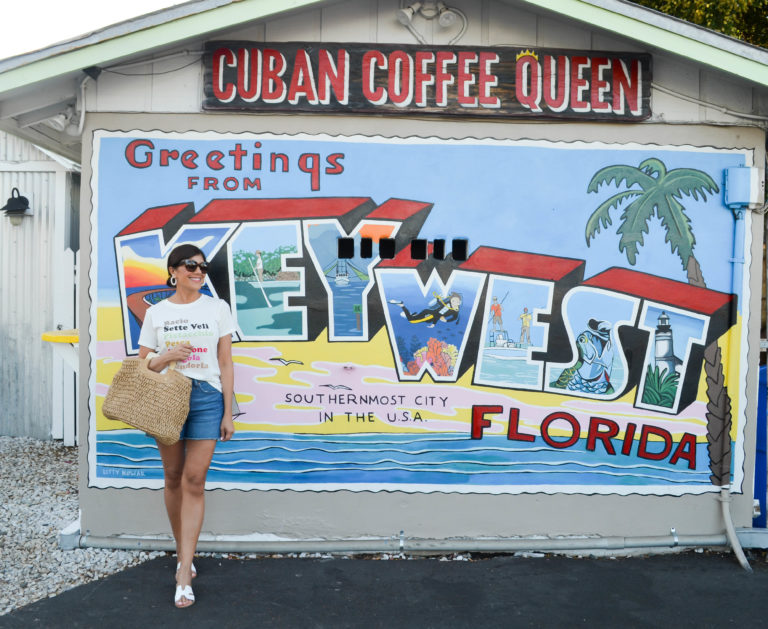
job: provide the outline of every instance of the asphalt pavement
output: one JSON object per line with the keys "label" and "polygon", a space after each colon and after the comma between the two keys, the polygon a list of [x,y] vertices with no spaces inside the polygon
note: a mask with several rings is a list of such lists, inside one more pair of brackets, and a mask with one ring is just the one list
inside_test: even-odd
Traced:
{"label": "asphalt pavement", "polygon": [[654,627],[768,627],[768,566],[764,553],[751,554],[753,573],[745,572],[731,554],[686,552],[681,554],[613,559],[605,558],[530,557],[473,555],[471,560],[348,558],[264,558],[250,559],[196,558],[199,576],[193,583],[197,603],[185,610],[173,607],[175,559],[167,555],[0,616],[0,628],[189,628],[337,628],[560,627]]}

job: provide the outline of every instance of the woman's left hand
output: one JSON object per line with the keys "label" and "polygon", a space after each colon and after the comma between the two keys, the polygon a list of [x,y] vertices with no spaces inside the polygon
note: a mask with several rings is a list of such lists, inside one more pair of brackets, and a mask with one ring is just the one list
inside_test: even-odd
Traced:
{"label": "woman's left hand", "polygon": [[231,439],[235,432],[234,422],[232,418],[231,414],[226,414],[222,419],[220,426],[220,441],[227,441]]}

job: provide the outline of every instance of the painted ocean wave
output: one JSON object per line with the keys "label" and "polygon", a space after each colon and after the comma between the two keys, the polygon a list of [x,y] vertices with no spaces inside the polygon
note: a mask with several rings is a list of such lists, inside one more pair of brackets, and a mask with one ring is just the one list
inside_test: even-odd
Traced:
{"label": "painted ocean wave", "polygon": [[[646,470],[661,472],[668,471],[663,468],[651,465],[641,465],[623,466],[600,463],[590,464],[578,461],[560,461],[556,462],[536,461],[499,462],[458,460],[426,461],[408,461],[393,459],[380,459],[364,462],[352,460],[335,460],[328,462],[310,459],[283,459],[275,458],[256,461],[247,459],[229,460],[223,466],[212,465],[210,469],[246,471],[255,472],[284,470],[295,472],[299,471],[306,472],[340,468],[361,470],[374,469],[384,469],[389,465],[397,466],[401,469],[416,471],[426,467],[441,467],[448,471],[484,471],[494,473],[516,467],[525,466],[530,471],[546,471],[548,468],[574,466],[574,472],[586,467],[591,471],[615,471],[619,473],[629,469],[637,471]],[[161,459],[135,458],[111,455],[102,457],[99,462],[103,465],[120,466],[138,468],[145,466],[161,467]],[[680,470],[677,473],[695,475],[696,471]],[[504,468],[496,471],[492,468]]]}
{"label": "painted ocean wave", "polygon": [[[459,451],[469,453],[475,452],[484,453],[496,451],[508,453],[513,452],[525,453],[550,450],[550,446],[541,446],[532,448],[520,447],[512,447],[506,448],[490,446],[486,447],[468,446],[462,447],[458,444],[454,447],[444,448],[433,447],[420,449],[408,449],[409,444],[405,444],[403,448],[382,447],[378,448],[370,447],[349,448],[348,445],[339,447],[343,444],[325,443],[320,447],[313,444],[308,447],[297,446],[293,447],[267,444],[260,447],[244,447],[231,441],[217,444],[217,453],[223,455],[233,452],[243,453],[256,452],[263,452],[269,450],[280,450],[288,452],[301,452],[316,451],[340,453],[366,453],[405,452],[411,455],[420,455],[441,452],[454,452]],[[103,442],[112,443],[116,453],[122,447],[132,451],[136,448],[155,449],[154,444],[150,443],[141,446],[124,444],[117,442]],[[472,445],[478,441],[471,441]]]}
{"label": "painted ocean wave", "polygon": [[[528,444],[508,440],[505,436],[487,435],[481,440],[473,440],[463,435],[441,434],[413,435],[285,435],[277,433],[239,432],[236,439],[218,443],[208,476],[208,481],[250,484],[256,487],[262,484],[322,484],[483,485],[611,485],[620,486],[710,484],[705,443],[697,445],[698,470],[690,470],[683,459],[677,465],[630,456],[607,454],[599,443],[597,451],[587,451],[585,439],[568,448],[551,448],[540,437]],[[105,478],[162,479],[162,464],[153,440],[138,431],[122,430],[97,435],[97,475]],[[620,452],[622,441],[612,440],[616,452]],[[660,444],[650,443],[649,450],[656,452]]]}

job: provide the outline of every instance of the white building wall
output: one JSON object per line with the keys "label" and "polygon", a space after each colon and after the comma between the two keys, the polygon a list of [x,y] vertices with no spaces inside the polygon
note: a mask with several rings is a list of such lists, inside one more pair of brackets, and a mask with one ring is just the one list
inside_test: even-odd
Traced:
{"label": "white building wall", "polygon": [[[66,168],[23,140],[0,132],[0,206],[4,205],[15,186],[29,200],[34,215],[23,219],[20,225],[14,227],[4,213],[0,214],[0,351],[3,358],[0,362],[0,435],[25,436],[49,440],[52,435],[52,397],[55,386],[53,376],[54,361],[52,347],[41,340],[41,333],[56,327],[57,323],[74,325],[74,311],[66,321],[56,310],[53,297],[55,282],[61,281],[59,274],[64,247],[66,206],[62,203],[63,193],[57,198],[57,187],[67,187]],[[70,284],[74,291],[74,276]],[[63,320],[56,321],[56,314]]]}
{"label": "white building wall", "polygon": [[[402,530],[408,538],[465,539],[534,535],[665,536],[673,526],[680,533],[702,535],[721,534],[724,528],[718,494],[672,496],[532,494],[510,495],[434,494],[398,492],[294,491],[235,491],[218,489],[207,492],[206,517],[203,530],[207,536],[247,536],[251,539],[355,539],[396,536]],[[248,115],[226,113],[221,115],[99,114],[88,118],[87,137],[96,129],[119,130],[162,130],[172,132],[203,129],[224,133],[238,133],[244,129],[316,134],[379,134],[392,137],[492,137],[523,139],[535,132],[545,140],[574,141],[589,135],[596,142],[683,144],[724,147],[742,144],[752,148],[759,163],[764,159],[762,132],[756,129],[736,129],[704,125],[629,125],[575,122],[560,124],[501,124],[485,121],[460,124],[400,117]],[[160,490],[89,487],[88,447],[81,448],[80,471],[81,530],[94,538],[121,536],[168,535],[168,526]],[[752,474],[755,451],[748,445],[744,493],[734,494],[731,509],[737,527],[749,526],[752,516]],[[90,277],[90,224],[82,220],[82,277]],[[88,385],[80,386],[81,435],[88,429]],[[92,145],[85,145],[83,154],[84,182],[92,181]],[[751,259],[759,259],[761,224],[753,223]],[[80,299],[81,321],[88,320],[91,305],[85,292]],[[83,217],[90,209],[91,190],[86,182],[82,192]],[[745,443],[754,444],[754,422],[746,422]],[[755,390],[757,374],[755,369],[747,374],[747,390]],[[81,373],[88,373],[91,358],[83,351],[80,363]],[[760,295],[753,291],[750,312],[758,312]],[[758,321],[750,320],[750,338],[757,338]],[[756,401],[750,400],[745,413],[754,418]],[[83,343],[87,342],[87,326],[83,323]]]}

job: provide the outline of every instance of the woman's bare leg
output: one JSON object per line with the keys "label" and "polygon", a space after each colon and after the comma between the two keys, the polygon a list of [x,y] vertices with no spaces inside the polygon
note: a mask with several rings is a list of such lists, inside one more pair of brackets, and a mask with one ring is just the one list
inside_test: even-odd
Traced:
{"label": "woman's bare leg", "polygon": [[216,444],[216,440],[205,440],[186,440],[186,452],[181,480],[180,530],[176,540],[180,566],[177,576],[177,584],[182,585],[191,585],[191,566],[204,518],[204,495],[205,481]]}
{"label": "woman's bare leg", "polygon": [[176,551],[179,556],[180,546],[179,541],[181,537],[182,477],[185,461],[185,451],[184,440],[169,446],[157,443],[160,452],[164,471],[164,501],[169,520],[176,545]]}

